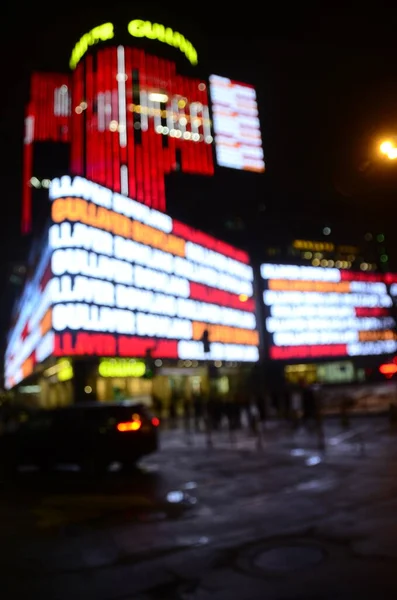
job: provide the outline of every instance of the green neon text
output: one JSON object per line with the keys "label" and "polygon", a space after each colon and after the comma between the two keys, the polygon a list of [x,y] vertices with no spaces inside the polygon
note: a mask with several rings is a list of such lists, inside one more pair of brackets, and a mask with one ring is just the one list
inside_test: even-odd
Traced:
{"label": "green neon text", "polygon": [[193,46],[182,34],[175,32],[170,28],[160,24],[141,20],[133,20],[128,25],[128,32],[134,37],[144,37],[150,39],[154,39],[179,49],[185,55],[192,65],[196,65],[198,63],[197,52]]}
{"label": "green neon text", "polygon": [[144,361],[132,359],[101,359],[98,369],[99,375],[103,377],[142,377],[146,371],[146,366]]}
{"label": "green neon text", "polygon": [[87,51],[89,47],[101,41],[105,41],[114,37],[114,27],[112,23],[106,23],[96,27],[89,32],[83,35],[74,48],[69,63],[70,69],[75,69],[81,59]]}

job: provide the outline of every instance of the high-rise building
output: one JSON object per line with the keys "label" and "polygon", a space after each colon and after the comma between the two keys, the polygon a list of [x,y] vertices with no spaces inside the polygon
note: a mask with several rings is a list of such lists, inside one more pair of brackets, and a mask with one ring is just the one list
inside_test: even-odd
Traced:
{"label": "high-rise building", "polygon": [[[91,397],[103,400],[121,397],[149,398],[152,394],[185,396],[208,386],[208,365],[216,371],[218,391],[225,393],[237,382],[245,365],[255,363],[259,357],[252,270],[248,254],[167,215],[166,179],[172,172],[213,178],[216,168],[264,172],[264,161],[255,92],[253,86],[197,71],[198,52],[182,34],[156,23],[136,20],[118,29],[108,22],[83,35],[71,53],[70,73],[35,73],[32,77],[25,121],[22,215],[22,232],[33,232],[36,241],[25,288],[16,306],[6,353],[6,386],[35,390],[41,404],[50,406]],[[182,54],[185,65],[181,68],[171,54]]]}

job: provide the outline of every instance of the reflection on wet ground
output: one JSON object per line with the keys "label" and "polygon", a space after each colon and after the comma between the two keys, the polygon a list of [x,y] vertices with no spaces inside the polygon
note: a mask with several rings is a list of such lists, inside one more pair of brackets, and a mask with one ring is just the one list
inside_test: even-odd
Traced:
{"label": "reflection on wet ground", "polygon": [[[394,572],[397,565],[395,516],[397,509],[397,455],[395,439],[391,434],[375,430],[366,440],[367,454],[360,454],[357,448],[344,440],[321,451],[315,433],[268,437],[260,449],[251,438],[240,437],[233,446],[227,436],[215,438],[213,447],[207,448],[205,438],[195,437],[195,443],[188,446],[184,435],[176,431],[165,435],[161,452],[145,459],[135,471],[128,474],[115,465],[102,477],[91,480],[75,469],[69,468],[46,474],[28,469],[22,470],[12,482],[0,485],[0,563],[1,585],[9,590],[6,600],[36,597],[42,600],[69,600],[75,598],[102,600],[231,600],[327,598],[395,599],[397,591]],[[341,432],[333,426],[325,437],[336,439]]]}
{"label": "reflection on wet ground", "polygon": [[169,489],[166,478],[155,466],[137,468],[131,473],[125,473],[116,463],[101,477],[89,478],[72,465],[62,466],[49,473],[42,473],[33,467],[22,467],[11,482],[3,483],[2,492],[2,503],[12,498],[13,506],[32,509],[35,522],[40,528],[65,527],[82,524],[86,527],[103,527],[119,523],[144,522],[177,518],[196,504],[197,499],[192,492],[195,486],[194,482],[186,482],[184,489]]}

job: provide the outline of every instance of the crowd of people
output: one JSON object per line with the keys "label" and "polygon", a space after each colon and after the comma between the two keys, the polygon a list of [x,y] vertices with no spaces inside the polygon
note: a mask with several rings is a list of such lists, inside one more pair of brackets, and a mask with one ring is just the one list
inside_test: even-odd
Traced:
{"label": "crowd of people", "polygon": [[221,395],[214,392],[207,396],[198,392],[194,393],[191,398],[183,398],[174,393],[165,405],[158,396],[153,396],[153,410],[160,419],[165,420],[171,428],[183,422],[187,425],[193,424],[196,431],[202,431],[209,429],[215,431],[227,426],[231,430],[239,429],[243,426],[247,426],[254,431],[259,422],[263,422],[271,415],[296,421],[300,420],[304,421],[315,420],[319,412],[318,401],[315,390],[312,386],[303,384],[295,386],[286,386],[265,394],[240,391],[232,395]]}
{"label": "crowd of people", "polygon": [[[242,389],[232,394],[223,395],[214,391],[207,395],[196,391],[190,398],[185,398],[174,391],[168,402],[164,403],[157,395],[152,396],[152,408],[154,413],[171,428],[184,424],[187,429],[193,427],[197,431],[216,431],[223,428],[234,430],[249,428],[255,433],[259,423],[272,416],[289,419],[293,422],[310,421],[316,419],[319,412],[318,396],[312,386],[302,384],[297,386],[286,386],[269,391],[265,394]],[[30,412],[25,407],[15,406],[11,403],[4,403],[0,408],[0,434],[5,431],[11,431],[18,427],[20,423],[28,418]]]}

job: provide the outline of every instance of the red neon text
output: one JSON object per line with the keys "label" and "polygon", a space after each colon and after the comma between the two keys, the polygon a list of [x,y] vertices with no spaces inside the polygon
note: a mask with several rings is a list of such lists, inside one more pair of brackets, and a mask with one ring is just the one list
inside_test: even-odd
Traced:
{"label": "red neon text", "polygon": [[280,347],[272,346],[270,349],[270,357],[273,359],[279,359],[302,358],[328,356],[338,356],[347,355],[347,348],[345,344],[335,344],[337,345],[299,346],[292,346]]}
{"label": "red neon text", "polygon": [[125,357],[136,357],[144,356],[148,350],[151,350],[151,357],[172,358],[178,358],[177,341],[171,340],[158,340],[151,338],[143,338],[124,336],[120,336],[118,340],[118,355]]}
{"label": "red neon text", "polygon": [[249,257],[247,253],[237,249],[200,231],[194,229],[178,221],[173,220],[173,228],[172,233],[180,236],[187,240],[212,250],[218,252],[243,263],[249,264]]}
{"label": "red neon text", "polygon": [[356,317],[373,317],[390,316],[390,310],[386,308],[376,307],[356,307],[355,310]]}
{"label": "red neon text", "polygon": [[382,274],[368,273],[359,273],[347,270],[340,270],[341,281],[352,281],[375,282],[381,282],[385,279]]}
{"label": "red neon text", "polygon": [[74,337],[71,333],[55,334],[55,341],[54,356],[61,356],[86,355],[93,356],[99,355],[102,356],[117,356],[117,342],[115,336],[108,334],[85,333],[79,332]]}
{"label": "red neon text", "polygon": [[192,282],[190,282],[190,298],[206,302],[234,308],[251,312],[255,311],[255,305],[254,300],[251,298],[243,302],[238,295],[220,290],[200,284]]}

